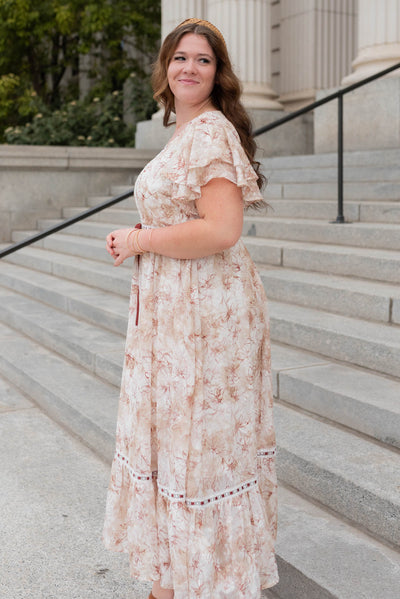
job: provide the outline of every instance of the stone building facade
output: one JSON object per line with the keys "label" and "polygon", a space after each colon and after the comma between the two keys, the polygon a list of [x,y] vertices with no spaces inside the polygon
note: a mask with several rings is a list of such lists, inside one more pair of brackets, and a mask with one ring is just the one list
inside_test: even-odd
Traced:
{"label": "stone building facade", "polygon": [[[183,20],[194,16],[211,21],[221,30],[226,40],[235,69],[243,84],[243,100],[251,115],[255,127],[271,122],[289,111],[293,111],[342,86],[350,84],[400,61],[400,0],[162,0],[162,37]],[[347,149],[400,146],[400,69],[384,79],[349,94],[345,101],[345,141]],[[331,103],[316,110],[315,114],[300,118],[259,140],[266,154],[273,155],[332,151],[336,145],[336,106]],[[138,124],[137,147],[160,147],[170,135],[171,131],[160,131],[160,114],[155,114],[151,122]],[[371,135],[371,121],[377,130],[378,135]]]}

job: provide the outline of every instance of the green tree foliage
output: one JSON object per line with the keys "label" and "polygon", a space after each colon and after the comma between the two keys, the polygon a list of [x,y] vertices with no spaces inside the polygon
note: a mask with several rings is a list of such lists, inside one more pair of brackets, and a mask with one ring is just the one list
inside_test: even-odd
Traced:
{"label": "green tree foliage", "polygon": [[134,141],[134,133],[133,128],[126,125],[123,120],[123,93],[118,91],[114,91],[105,96],[101,101],[99,97],[94,97],[91,101],[87,99],[68,102],[59,109],[51,111],[43,104],[39,107],[42,112],[37,112],[32,120],[24,125],[16,126],[9,126],[4,133],[7,142],[13,144],[46,145],[100,146],[112,147],[121,146],[132,146]]}
{"label": "green tree foliage", "polygon": [[[50,117],[55,111],[68,112],[71,102],[77,102],[82,111],[92,111],[93,98],[98,97],[106,110],[113,91],[122,91],[125,81],[134,73],[138,97],[146,96],[138,105],[138,112],[143,119],[143,106],[147,106],[145,118],[149,117],[156,107],[151,99],[148,83],[149,66],[154,59],[160,36],[161,4],[159,0],[0,0],[0,140],[5,129],[22,127],[30,120],[32,128]],[[82,98],[82,79],[78,76],[82,68],[82,59],[87,56],[86,73],[90,90],[87,98]],[[121,114],[113,114],[112,119],[120,118]],[[36,121],[32,118],[38,114],[43,114]]]}

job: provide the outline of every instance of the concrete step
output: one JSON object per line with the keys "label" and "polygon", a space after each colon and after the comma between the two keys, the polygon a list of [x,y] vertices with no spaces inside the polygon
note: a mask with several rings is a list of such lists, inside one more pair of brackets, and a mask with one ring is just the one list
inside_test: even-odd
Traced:
{"label": "concrete step", "polygon": [[[320,166],[312,165],[299,167],[298,165],[290,169],[282,167],[274,161],[270,164],[269,160],[262,161],[264,168],[263,173],[267,178],[268,182],[273,183],[326,183],[324,182],[337,183],[338,171],[336,164],[332,166]],[[369,182],[373,183],[378,182],[400,182],[400,173],[398,168],[393,168],[393,165],[387,166],[361,165],[344,165],[343,174],[343,178],[344,182],[353,182],[362,183]]]}
{"label": "concrete step", "polygon": [[[75,256],[80,258],[100,261],[108,264],[112,264],[112,260],[105,248],[105,238],[91,238],[88,236],[67,234],[65,233],[55,233],[35,243],[34,247],[39,248],[43,248],[57,252]],[[13,234],[13,241],[19,241],[26,238],[25,232],[15,231]],[[126,260],[121,267],[124,268],[132,268],[132,260]]]}
{"label": "concrete step", "polygon": [[134,188],[134,185],[114,185],[112,186],[111,187],[111,195],[114,197],[121,194],[131,191],[133,192]]}
{"label": "concrete step", "polygon": [[[106,223],[112,226],[110,223],[126,226],[133,226],[140,221],[140,216],[138,211],[133,209],[115,207],[111,207],[98,213],[86,220],[89,222],[101,222]],[[68,218],[76,216],[83,211],[78,207],[76,208],[65,208],[63,211],[64,218]]]}
{"label": "concrete step", "polygon": [[[265,168],[278,169],[283,169],[324,168],[335,168],[337,165],[337,153],[322,153],[318,154],[299,155],[272,157],[266,158],[262,157],[258,158]],[[394,167],[398,168],[400,161],[400,149],[386,149],[382,150],[372,150],[344,152],[344,167],[364,166],[373,167]]]}
{"label": "concrete step", "polygon": [[[104,196],[89,196],[86,202],[87,204],[86,209],[90,207],[94,207],[104,202],[109,199],[111,199],[120,194],[115,192],[115,194]],[[124,200],[123,200],[116,205],[121,208],[132,208],[135,204],[132,196]],[[126,192],[124,191],[129,191],[130,188],[126,187],[122,193]]]}
{"label": "concrete step", "polygon": [[277,557],[280,581],[271,591],[271,597],[282,599],[378,599],[396,599],[400,582],[400,554],[380,543],[326,511],[314,505],[281,484],[278,497],[278,517],[279,521],[277,545]]}
{"label": "concrete step", "polygon": [[1,375],[14,384],[36,402],[50,418],[57,422],[95,451],[101,458],[110,461],[115,450],[114,434],[117,410],[117,388],[113,386],[68,361],[23,335],[0,323],[0,369]]}
{"label": "concrete step", "polygon": [[373,222],[383,222],[400,223],[400,202],[382,202],[378,204],[377,202],[366,202],[359,205],[360,213],[360,221]]}
{"label": "concrete step", "polygon": [[329,313],[290,304],[279,303],[272,301],[270,305],[271,326],[271,337],[274,341],[298,347],[348,364],[352,364],[391,376],[398,377],[400,360],[400,331],[398,327],[379,323],[375,323]]}
{"label": "concrete step", "polygon": [[[79,236],[85,238],[90,238],[101,239],[105,242],[106,236],[116,227],[121,228],[121,223],[99,222],[85,219],[70,226],[59,232],[64,235],[70,235]],[[62,220],[48,219],[40,219],[38,222],[38,226],[39,230],[47,229],[62,222]],[[137,223],[133,223],[132,226]]]}
{"label": "concrete step", "polygon": [[400,497],[398,489],[400,466],[400,454],[381,445],[372,443],[347,431],[313,418],[303,413],[277,403],[274,411],[278,442],[278,476],[284,483],[319,502],[356,523],[365,530],[388,542],[400,547]]}
{"label": "concrete step", "polygon": [[[295,218],[306,219],[311,218],[314,220],[321,220],[329,222],[335,220],[337,215],[337,202],[330,200],[278,199],[271,199],[267,198],[268,207],[264,213],[271,218],[286,218],[297,219]],[[346,221],[356,222],[360,220],[360,202],[347,202],[344,213]],[[249,211],[246,215],[252,216]]]}
{"label": "concrete step", "polygon": [[[303,200],[299,199],[291,200],[284,199],[274,200],[267,200],[270,207],[267,211],[267,215],[272,218],[276,217],[293,219],[297,218],[304,219],[312,218],[314,220],[335,221],[337,216],[337,201],[321,200]],[[344,214],[346,221],[355,222],[360,221],[365,222],[388,223],[400,223],[400,202],[356,202],[346,202],[344,206]]]}
{"label": "concrete step", "polygon": [[116,294],[114,290],[104,290],[87,286],[84,281],[80,283],[56,277],[39,271],[33,271],[25,267],[5,264],[0,267],[0,285],[25,296],[27,302],[31,299],[53,307],[57,310],[98,325],[112,332],[117,332],[125,336],[126,330],[126,318],[128,313],[130,285],[126,294]]}
{"label": "concrete step", "polygon": [[290,303],[362,319],[399,324],[400,320],[396,320],[399,311],[397,307],[400,302],[400,287],[395,285],[324,274],[302,271],[286,268],[268,268],[264,267],[259,270],[268,298],[286,303]]}
{"label": "concrete step", "polygon": [[272,218],[261,216],[245,216],[243,235],[260,237],[270,239],[277,239],[309,242],[381,249],[400,250],[400,225],[383,223],[350,223],[339,225],[322,222],[318,220],[304,219]]}
{"label": "concrete step", "polygon": [[400,283],[400,251],[395,251],[341,246],[337,245],[319,244],[251,237],[243,237],[245,244],[252,258],[256,263],[273,265],[325,273],[362,278],[392,283]]}
{"label": "concrete step", "polygon": [[128,297],[130,290],[132,261],[128,261],[127,268],[113,268],[112,263],[105,263],[76,256],[59,253],[49,250],[32,246],[20,250],[3,259],[0,271],[5,270],[5,263],[27,267],[30,272],[35,271],[52,274],[58,277],[81,283],[107,291],[119,294]]}
{"label": "concrete step", "polygon": [[[123,362],[124,337],[115,333],[63,312],[41,302],[24,297],[7,289],[0,287],[0,303],[1,309],[0,322],[13,328],[20,333],[27,336],[47,349],[75,363],[89,372],[113,384],[118,384],[121,379],[121,369]],[[120,319],[126,333],[126,317],[121,315]],[[118,316],[113,314],[114,321],[118,321]],[[110,318],[108,313],[103,309],[106,316]]]}
{"label": "concrete step", "polygon": [[127,208],[134,206],[134,198],[133,196],[134,185],[115,185],[110,188],[110,193],[106,195],[102,196],[97,195],[95,196],[89,196],[87,199],[87,207],[93,207],[117,196],[128,192],[132,192],[132,195],[126,199],[118,203],[118,207],[122,207]]}
{"label": "concrete step", "polygon": [[317,355],[283,346],[275,342],[272,346],[272,363],[274,394],[279,401],[292,405],[373,438],[393,447],[400,448],[400,378],[388,377],[359,368],[350,367],[324,359]]}
{"label": "concrete step", "polygon": [[[286,199],[318,199],[322,198],[327,199],[337,199],[338,191],[338,187],[337,182],[293,183],[272,182],[264,189],[264,196],[266,200],[283,198]],[[400,197],[400,182],[362,182],[344,182],[343,189],[344,204],[348,201],[354,200],[397,201]]]}

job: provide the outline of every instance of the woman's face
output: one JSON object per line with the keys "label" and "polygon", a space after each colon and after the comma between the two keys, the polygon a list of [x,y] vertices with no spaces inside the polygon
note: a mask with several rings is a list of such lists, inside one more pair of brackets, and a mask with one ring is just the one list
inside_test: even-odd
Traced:
{"label": "woman's face", "polygon": [[189,33],[182,37],[175,50],[168,67],[167,74],[169,86],[175,98],[175,103],[176,107],[180,105],[195,106],[202,103],[209,98],[213,90],[216,72],[216,58],[212,49],[205,36]]}

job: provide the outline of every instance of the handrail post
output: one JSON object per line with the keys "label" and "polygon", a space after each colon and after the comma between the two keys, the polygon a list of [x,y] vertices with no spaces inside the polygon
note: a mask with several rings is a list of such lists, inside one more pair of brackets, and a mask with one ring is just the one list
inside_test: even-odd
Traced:
{"label": "handrail post", "polygon": [[336,219],[335,223],[340,224],[345,222],[343,211],[343,93],[338,94],[338,136],[337,145],[338,159],[337,157],[338,165],[338,210]]}

